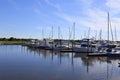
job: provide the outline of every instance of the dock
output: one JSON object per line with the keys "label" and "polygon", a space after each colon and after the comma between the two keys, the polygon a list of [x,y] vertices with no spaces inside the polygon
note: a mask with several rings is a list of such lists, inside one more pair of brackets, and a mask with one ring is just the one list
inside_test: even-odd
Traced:
{"label": "dock", "polygon": [[107,57],[107,54],[89,54],[86,56],[91,57]]}
{"label": "dock", "polygon": [[60,50],[60,52],[75,52],[72,50]]}
{"label": "dock", "polygon": [[89,54],[86,56],[91,57],[119,57],[120,59],[120,54],[107,54],[103,53],[105,54]]}

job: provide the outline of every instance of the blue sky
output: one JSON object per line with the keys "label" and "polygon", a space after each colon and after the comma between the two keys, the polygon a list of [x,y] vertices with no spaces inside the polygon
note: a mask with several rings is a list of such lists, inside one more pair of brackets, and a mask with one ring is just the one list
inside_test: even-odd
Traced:
{"label": "blue sky", "polygon": [[42,29],[44,32],[44,37],[51,37],[52,25],[53,27],[54,35],[54,39],[58,37],[58,27],[60,27],[61,37],[62,38],[68,39],[69,37],[69,27],[71,32],[73,31],[73,23],[75,22],[76,24],[75,29],[76,35],[76,39],[80,39],[85,37],[85,33],[87,37],[89,26],[90,28],[90,37],[95,37],[96,35],[98,39],[99,37],[99,33],[101,28],[102,30],[102,38],[104,39],[108,39],[106,38],[107,34],[107,14],[108,10],[110,14],[111,25],[114,31],[115,25],[117,30],[117,36],[119,40],[120,24],[120,4],[119,6],[120,0],[0,0],[0,37],[12,37],[10,36],[21,38],[37,38],[41,39],[42,37]]}

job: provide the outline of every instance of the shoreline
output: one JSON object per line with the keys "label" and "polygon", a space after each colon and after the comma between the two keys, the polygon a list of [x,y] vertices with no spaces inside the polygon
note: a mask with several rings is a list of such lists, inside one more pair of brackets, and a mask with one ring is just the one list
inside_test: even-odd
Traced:
{"label": "shoreline", "polygon": [[3,45],[24,45],[28,42],[26,41],[0,41],[0,44]]}

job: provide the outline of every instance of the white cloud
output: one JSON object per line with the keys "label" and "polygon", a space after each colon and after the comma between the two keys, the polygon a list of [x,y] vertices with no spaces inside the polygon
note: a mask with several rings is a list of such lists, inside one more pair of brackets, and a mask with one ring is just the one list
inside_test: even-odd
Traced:
{"label": "white cloud", "polygon": [[38,8],[34,8],[34,12],[39,15],[40,15],[41,12],[40,11]]}
{"label": "white cloud", "polygon": [[107,20],[107,13],[98,9],[88,9],[88,10],[87,14],[86,14],[88,18],[83,21],[84,25],[88,26],[94,29],[99,29],[104,27],[104,29],[107,25],[106,26]]}
{"label": "white cloud", "polygon": [[115,9],[119,9],[120,11],[120,0],[107,0],[106,5],[110,8]]}
{"label": "white cloud", "polygon": [[119,5],[120,1],[120,0],[107,0],[105,4],[108,8],[108,9],[112,14],[110,15],[116,15],[120,14],[120,3]]}
{"label": "white cloud", "polygon": [[[89,27],[92,29],[90,30],[98,30],[98,32],[101,28],[104,32],[107,30],[107,11],[103,10],[98,7],[95,7],[93,6],[94,0],[74,0],[78,3],[79,1],[79,4],[82,4],[82,6],[80,5],[77,6],[82,8],[83,8],[84,11],[82,13],[86,16],[84,17],[80,16],[82,15],[77,15],[77,16],[73,14],[74,15],[67,13],[66,14],[67,10],[66,8],[66,11],[64,7],[64,9],[66,12],[64,12],[60,4],[55,3],[51,2],[49,1],[51,0],[45,0],[46,3],[53,8],[57,9],[56,10],[55,12],[55,16],[56,16],[62,19],[63,19],[69,23],[72,24],[70,23],[76,22],[77,26],[75,27],[80,28],[82,28],[78,26]],[[105,8],[109,8],[108,10],[112,11],[110,13],[110,18],[113,29],[114,29],[114,26],[116,26],[118,31],[119,29],[120,31],[120,21],[119,23],[120,19],[120,18],[116,17],[116,14],[120,13],[120,4],[119,6],[120,0],[107,0],[105,4],[104,2],[103,5],[108,6]],[[41,12],[37,9],[35,9],[35,12],[39,14]],[[52,29],[47,29],[50,30]]]}
{"label": "white cloud", "polygon": [[59,4],[57,4],[53,3],[48,0],[45,0],[46,3],[51,6],[55,8],[59,11],[61,11],[61,8]]}
{"label": "white cloud", "polygon": [[61,13],[59,12],[54,13],[59,17],[69,22],[74,22],[73,19],[73,17],[68,15],[69,14],[66,14],[62,12]]}
{"label": "white cloud", "polygon": [[[56,12],[55,14],[61,18],[71,23],[71,22],[75,22],[74,21],[80,25],[86,26],[87,27],[91,27],[91,29],[96,30],[100,30],[102,28],[105,32],[107,29],[107,11],[102,10],[96,7],[97,8],[95,8],[91,6],[92,7],[87,7],[87,8],[84,13],[86,16],[85,18],[80,16],[76,16],[67,14],[63,12]],[[120,26],[119,28],[120,25],[120,21],[119,23],[120,19],[120,18],[116,18],[114,15],[116,15],[111,12],[110,14],[110,18],[111,20],[112,26],[116,26],[118,30],[120,30]],[[90,2],[87,0],[75,0],[78,1],[82,1],[85,5],[86,3],[86,5],[83,6],[84,9],[84,7],[85,6],[88,4],[91,5],[92,5],[92,4],[94,0],[90,0]],[[107,0],[107,2],[105,4],[111,3],[112,5],[112,1],[114,1],[114,4],[119,5],[117,3],[120,2],[120,0],[116,0],[116,2],[114,0]],[[116,7],[120,9],[120,5],[118,6]]]}
{"label": "white cloud", "polygon": [[94,1],[95,0],[75,0],[77,4],[78,2],[80,6],[81,4],[83,8],[86,8],[91,7],[91,6]]}
{"label": "white cloud", "polygon": [[107,13],[101,11],[97,11],[91,10],[89,9],[87,14],[85,15],[89,18],[82,18],[78,16],[75,16],[69,15],[65,13],[56,13],[56,15],[65,20],[71,23],[75,22],[80,25],[82,25],[86,27],[91,27],[91,29],[95,30],[99,30],[99,29],[104,27],[104,28],[108,25],[106,24],[107,22],[107,16],[106,15]]}

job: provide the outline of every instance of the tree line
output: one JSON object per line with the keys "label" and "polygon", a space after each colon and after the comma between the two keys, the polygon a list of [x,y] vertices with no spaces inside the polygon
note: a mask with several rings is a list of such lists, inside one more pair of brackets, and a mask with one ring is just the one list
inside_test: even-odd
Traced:
{"label": "tree line", "polygon": [[0,38],[0,41],[30,41],[31,39],[19,38],[9,37],[11,38]]}

